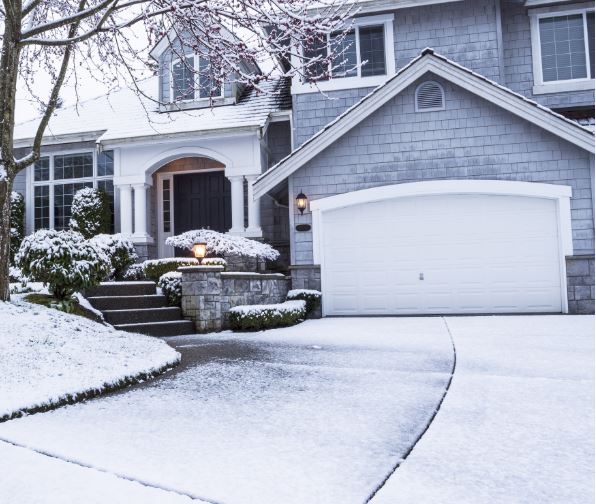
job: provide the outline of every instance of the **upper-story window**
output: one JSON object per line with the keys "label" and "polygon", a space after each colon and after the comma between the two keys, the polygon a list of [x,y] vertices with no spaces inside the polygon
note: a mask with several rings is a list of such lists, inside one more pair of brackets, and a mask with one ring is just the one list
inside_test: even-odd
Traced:
{"label": "upper-story window", "polygon": [[336,60],[326,65],[325,61],[312,65],[305,76],[294,76],[292,91],[298,93],[377,86],[395,73],[395,64],[393,30],[393,14],[355,18],[353,26],[348,32],[332,33],[321,38],[311,46],[302,48],[303,57],[313,59],[317,58],[324,59],[330,54],[337,54]]}
{"label": "upper-story window", "polygon": [[532,34],[532,43],[534,74],[534,94],[593,89],[595,72],[594,53],[594,10],[584,9],[569,10],[569,6],[541,9],[530,11]]}
{"label": "upper-story window", "polygon": [[217,98],[222,96],[222,86],[217,83],[212,71],[212,68],[208,59],[202,56],[196,55],[189,55],[184,58],[175,59],[172,64],[172,91],[173,101],[180,101],[200,99],[208,99]]}

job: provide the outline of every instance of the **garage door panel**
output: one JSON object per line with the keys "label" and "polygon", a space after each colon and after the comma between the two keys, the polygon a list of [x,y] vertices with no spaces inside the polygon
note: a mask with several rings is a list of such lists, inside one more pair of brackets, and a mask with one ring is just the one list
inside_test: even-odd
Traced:
{"label": "garage door panel", "polygon": [[557,211],[554,201],[536,198],[481,195],[447,195],[414,197],[361,204],[323,212],[322,252],[323,258],[322,280],[326,314],[478,313],[528,311],[561,311],[560,263],[558,245]]}

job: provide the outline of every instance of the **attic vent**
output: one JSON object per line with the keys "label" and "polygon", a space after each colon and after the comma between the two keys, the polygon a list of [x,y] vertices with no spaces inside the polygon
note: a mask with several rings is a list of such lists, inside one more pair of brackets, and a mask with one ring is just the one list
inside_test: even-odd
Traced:
{"label": "attic vent", "polygon": [[432,81],[426,81],[419,85],[415,92],[416,106],[416,111],[428,111],[443,110],[445,105],[444,102],[444,92],[442,86],[436,82]]}

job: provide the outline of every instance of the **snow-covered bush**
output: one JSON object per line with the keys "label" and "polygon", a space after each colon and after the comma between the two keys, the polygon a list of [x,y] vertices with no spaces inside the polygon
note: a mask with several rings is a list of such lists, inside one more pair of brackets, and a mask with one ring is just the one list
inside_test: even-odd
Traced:
{"label": "snow-covered bush", "polygon": [[194,244],[200,242],[206,243],[208,255],[222,256],[225,255],[233,255],[257,258],[271,260],[276,260],[279,256],[279,252],[267,244],[242,237],[230,235],[206,229],[199,229],[190,231],[171,237],[166,240],[166,244],[183,249],[192,250]]}
{"label": "snow-covered bush", "polygon": [[22,273],[34,281],[38,281],[48,285],[51,293],[58,299],[66,299],[71,297],[73,293],[96,285],[109,275],[111,268],[110,258],[104,252],[89,241],[85,240],[81,234],[71,231],[40,230],[26,237],[23,241],[16,257],[16,262]]}
{"label": "snow-covered bush", "polygon": [[9,269],[9,282],[12,283],[17,283],[26,284],[27,280],[27,279],[22,273],[20,269],[14,266],[10,266]]}
{"label": "snow-covered bush", "polygon": [[320,305],[321,297],[321,292],[316,290],[302,289],[296,289],[290,290],[287,294],[287,300],[304,300],[306,303],[306,310],[307,314],[311,313]]}
{"label": "snow-covered bush", "polygon": [[138,281],[147,280],[144,272],[144,267],[142,263],[137,263],[129,266],[126,270],[123,275],[123,279],[129,281]]}
{"label": "snow-covered bush", "polygon": [[112,277],[117,280],[124,279],[124,274],[128,268],[136,262],[138,258],[135,248],[131,240],[125,236],[120,234],[108,235],[110,234],[100,234],[90,239],[94,245],[100,248],[107,254],[110,259],[112,267]]}
{"label": "snow-covered bush", "polygon": [[25,201],[22,194],[13,191],[11,194],[10,226],[10,264],[14,264],[14,258],[18,251],[25,234],[25,224],[24,220],[25,216]]}
{"label": "snow-covered bush", "polygon": [[225,259],[217,257],[207,257],[202,260],[201,264],[207,266],[220,266],[224,267],[224,271],[227,267],[227,262]]}
{"label": "snow-covered bush", "polygon": [[106,234],[110,232],[111,222],[111,213],[108,195],[102,190],[91,188],[83,188],[75,193],[72,201],[71,212],[72,213],[69,225],[71,230],[79,232],[87,239],[99,234]]}
{"label": "snow-covered bush", "polygon": [[306,314],[306,302],[302,300],[295,300],[278,304],[264,305],[252,305],[238,306],[230,309],[229,314],[230,327],[234,330],[244,330],[253,331],[293,325],[305,318]]}
{"label": "snow-covered bush", "polygon": [[182,275],[180,272],[172,271],[162,275],[156,284],[161,288],[162,292],[166,297],[170,305],[180,306],[182,295]]}
{"label": "snow-covered bush", "polygon": [[182,266],[198,266],[198,260],[194,258],[163,258],[165,259],[148,260],[143,263],[144,272],[146,277],[150,280],[157,282],[162,275],[169,272],[175,271]]}

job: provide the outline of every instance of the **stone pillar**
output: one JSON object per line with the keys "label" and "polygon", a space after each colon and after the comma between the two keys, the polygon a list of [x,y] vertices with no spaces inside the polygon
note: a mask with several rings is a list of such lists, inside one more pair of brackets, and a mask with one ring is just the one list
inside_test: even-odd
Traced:
{"label": "stone pillar", "polygon": [[231,183],[231,195],[232,217],[232,228],[228,231],[232,234],[244,234],[245,230],[244,225],[244,177],[240,175],[238,176],[230,176],[228,177]]}
{"label": "stone pillar", "polygon": [[132,235],[133,229],[133,224],[132,189],[131,185],[121,185],[123,186],[118,186],[120,191],[120,226],[122,234]]}
{"label": "stone pillar", "polygon": [[257,180],[258,175],[247,175],[246,178],[248,185],[248,227],[246,231],[247,236],[255,238],[259,238],[263,236],[260,217],[260,198],[254,199],[253,182]]}
{"label": "stone pillar", "polygon": [[225,269],[221,266],[193,266],[177,268],[182,274],[182,295],[181,306],[184,317],[193,321],[197,332],[201,333],[222,330],[221,299],[222,285],[221,274]]}
{"label": "stone pillar", "polygon": [[149,234],[147,232],[147,194],[148,184],[134,184],[134,238],[137,239],[145,239],[149,238]]}

